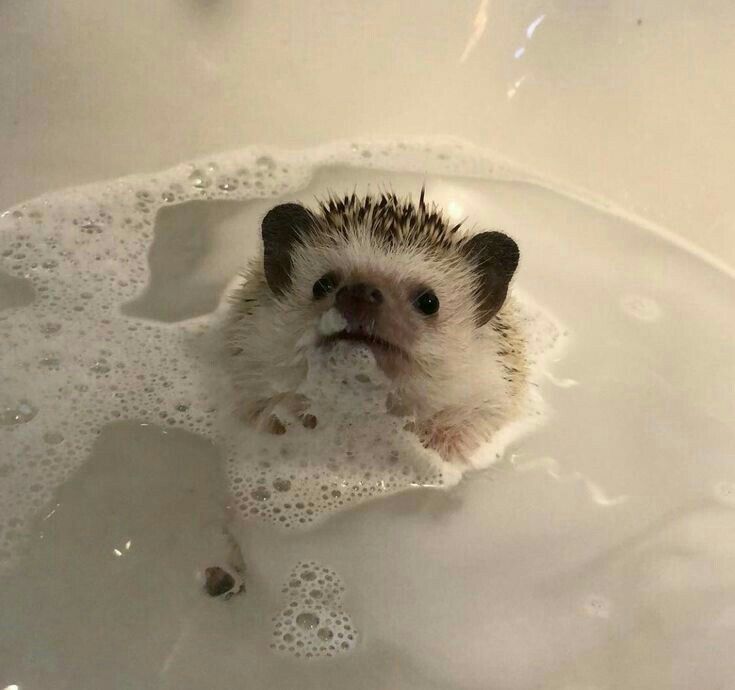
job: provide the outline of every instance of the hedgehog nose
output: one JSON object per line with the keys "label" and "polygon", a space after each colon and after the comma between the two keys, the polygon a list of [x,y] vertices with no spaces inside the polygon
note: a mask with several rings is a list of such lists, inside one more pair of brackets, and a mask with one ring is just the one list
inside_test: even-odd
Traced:
{"label": "hedgehog nose", "polygon": [[358,324],[375,318],[378,309],[384,300],[382,292],[377,288],[371,285],[363,283],[350,284],[340,288],[336,295],[336,307],[351,324]]}
{"label": "hedgehog nose", "polygon": [[338,305],[347,301],[354,302],[362,302],[374,305],[380,305],[383,301],[383,296],[381,291],[377,288],[371,285],[364,283],[358,283],[350,285],[344,286],[337,292],[336,298]]}

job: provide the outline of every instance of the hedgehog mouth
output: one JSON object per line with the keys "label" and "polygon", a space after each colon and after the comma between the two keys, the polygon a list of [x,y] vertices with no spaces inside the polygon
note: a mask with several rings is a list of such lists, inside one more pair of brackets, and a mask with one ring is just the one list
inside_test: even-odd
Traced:
{"label": "hedgehog mouth", "polygon": [[372,350],[395,355],[407,360],[409,359],[408,353],[398,346],[390,342],[372,334],[345,330],[341,330],[326,337],[323,342],[327,344],[342,341],[352,342],[367,345]]}

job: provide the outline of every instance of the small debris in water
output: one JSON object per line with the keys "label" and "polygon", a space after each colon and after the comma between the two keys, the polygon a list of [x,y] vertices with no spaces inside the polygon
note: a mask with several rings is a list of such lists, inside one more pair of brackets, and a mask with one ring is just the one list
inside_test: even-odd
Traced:
{"label": "small debris in water", "polygon": [[245,572],[245,565],[239,545],[233,536],[227,524],[223,529],[223,534],[227,543],[229,552],[227,559],[228,570],[219,566],[212,566],[205,569],[204,574],[204,588],[211,597],[222,597],[226,600],[245,591],[245,585],[243,580]]}
{"label": "small debris in water", "polygon": [[245,588],[241,583],[237,591],[233,591],[236,583],[235,579],[232,575],[218,565],[205,569],[205,589],[210,596],[215,597],[226,595],[230,596],[241,592]]}

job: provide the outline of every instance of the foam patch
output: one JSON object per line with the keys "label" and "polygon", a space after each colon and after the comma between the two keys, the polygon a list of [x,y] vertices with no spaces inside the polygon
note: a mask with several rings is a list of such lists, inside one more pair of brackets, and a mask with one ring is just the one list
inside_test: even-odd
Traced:
{"label": "foam patch", "polygon": [[[0,392],[0,566],[13,560],[31,519],[51,498],[55,489],[83,464],[101,427],[113,421],[128,419],[185,429],[212,439],[223,447],[231,489],[244,515],[266,519],[285,527],[299,527],[359,501],[416,486],[445,486],[459,480],[458,469],[444,466],[403,429],[404,419],[385,419],[385,385],[366,352],[338,353],[331,359],[311,362],[312,373],[305,385],[318,424],[312,430],[290,423],[284,438],[255,436],[234,417],[217,342],[223,307],[209,314],[173,323],[155,319],[139,303],[150,283],[149,257],[157,212],[193,201],[235,200],[258,203],[277,197],[293,195],[305,187],[320,167],[337,163],[354,167],[503,177],[505,168],[456,142],[438,144],[421,141],[331,145],[300,153],[250,149],[179,167],[151,176],[139,176],[46,195],[0,215],[0,289],[6,297],[0,302],[0,346],[2,353]],[[551,321],[529,307],[528,325],[537,355],[549,350],[559,331]],[[186,226],[171,225],[169,232],[180,232],[182,244],[188,241]],[[326,319],[323,329],[339,329],[339,321]],[[490,463],[499,451],[487,454]],[[256,226],[241,231],[258,233]]]}
{"label": "foam patch", "polygon": [[274,617],[271,648],[278,652],[306,660],[334,656],[352,651],[358,640],[358,633],[350,616],[342,607],[342,599],[345,589],[343,583],[335,571],[314,562],[298,563],[281,590],[286,603],[283,609]]}

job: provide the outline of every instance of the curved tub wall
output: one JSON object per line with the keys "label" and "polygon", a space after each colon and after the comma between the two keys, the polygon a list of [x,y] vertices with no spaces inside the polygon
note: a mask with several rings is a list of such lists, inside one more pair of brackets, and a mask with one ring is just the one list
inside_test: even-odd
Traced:
{"label": "curved tub wall", "polygon": [[260,142],[294,147],[361,135],[457,135],[552,177],[589,189],[684,236],[735,265],[735,189],[732,114],[735,110],[735,45],[731,39],[735,8],[728,0],[694,4],[683,0],[581,0],[510,2],[474,0],[408,2],[389,0],[371,2],[239,0],[130,0],[124,2],[30,0],[0,4],[0,130],[3,134],[3,181],[0,185],[0,208],[51,189],[142,171],[155,171],[189,158]]}

